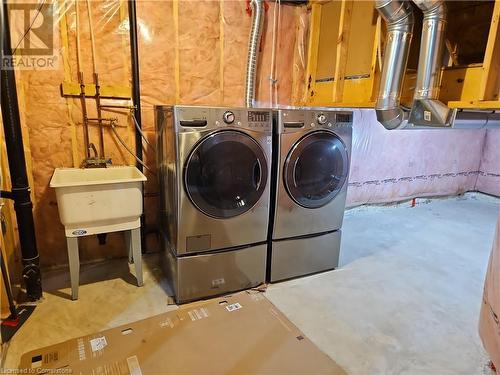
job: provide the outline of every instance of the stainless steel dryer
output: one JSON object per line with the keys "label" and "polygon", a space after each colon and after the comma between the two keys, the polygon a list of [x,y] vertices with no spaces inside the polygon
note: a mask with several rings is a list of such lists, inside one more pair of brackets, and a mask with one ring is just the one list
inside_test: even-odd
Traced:
{"label": "stainless steel dryer", "polygon": [[266,245],[270,199],[270,171],[272,131],[272,118],[270,110],[183,106],[157,106],[155,110],[157,133],[157,155],[160,185],[160,222],[167,260],[166,264],[178,303],[255,286],[265,281]]}
{"label": "stainless steel dryer", "polygon": [[337,267],[340,249],[341,229],[344,214],[350,158],[352,131],[352,112],[347,111],[283,109],[273,112],[275,127],[274,165],[273,178],[276,185],[273,195],[275,201],[270,228],[270,248],[268,254],[268,280],[275,281],[331,269]]}

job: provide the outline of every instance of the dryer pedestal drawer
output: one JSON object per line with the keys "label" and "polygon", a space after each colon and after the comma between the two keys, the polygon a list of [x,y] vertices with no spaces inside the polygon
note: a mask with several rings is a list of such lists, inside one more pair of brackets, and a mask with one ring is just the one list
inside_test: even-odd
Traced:
{"label": "dryer pedestal drawer", "polygon": [[287,279],[332,269],[338,267],[341,237],[341,230],[333,232],[307,237],[294,238],[272,242],[271,278],[271,282]]}
{"label": "dryer pedestal drawer", "polygon": [[181,303],[214,296],[257,286],[265,281],[265,274],[267,245],[264,244],[227,251],[189,256],[175,257],[169,249],[165,251],[165,258],[169,279],[173,281],[173,286],[176,302]]}

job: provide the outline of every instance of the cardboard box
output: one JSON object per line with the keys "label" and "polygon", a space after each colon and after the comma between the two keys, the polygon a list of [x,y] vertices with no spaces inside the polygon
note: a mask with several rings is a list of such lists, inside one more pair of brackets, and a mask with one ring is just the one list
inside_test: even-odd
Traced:
{"label": "cardboard box", "polygon": [[499,215],[496,231],[495,238],[490,258],[485,281],[483,297],[483,301],[481,309],[479,327],[479,332],[484,346],[496,368],[500,370],[500,217]]}
{"label": "cardboard box", "polygon": [[260,292],[248,291],[228,296],[182,306],[177,310],[95,334],[71,340],[24,354],[21,360],[21,368],[38,373],[49,372],[80,374],[108,375],[129,374],[133,375],[160,374],[219,374],[228,373],[251,374],[346,374],[337,364],[321,351],[269,301]]}

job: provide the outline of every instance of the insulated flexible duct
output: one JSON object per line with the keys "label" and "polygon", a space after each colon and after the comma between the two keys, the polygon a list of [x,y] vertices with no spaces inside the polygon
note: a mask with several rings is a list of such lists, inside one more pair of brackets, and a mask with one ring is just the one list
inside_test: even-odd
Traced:
{"label": "insulated flexible duct", "polygon": [[378,121],[386,128],[390,130],[400,127],[407,115],[400,106],[400,99],[404,74],[406,69],[413,29],[414,20],[412,8],[410,3],[406,1],[396,0],[376,0],[376,8],[387,24],[387,40],[384,52],[384,57],[379,92],[375,108]]}
{"label": "insulated flexible duct", "polygon": [[248,50],[247,65],[245,87],[245,104],[248,109],[254,106],[255,94],[255,85],[258,62],[258,57],[260,41],[263,27],[264,17],[264,6],[262,0],[251,0],[252,16],[252,20],[251,27]]}

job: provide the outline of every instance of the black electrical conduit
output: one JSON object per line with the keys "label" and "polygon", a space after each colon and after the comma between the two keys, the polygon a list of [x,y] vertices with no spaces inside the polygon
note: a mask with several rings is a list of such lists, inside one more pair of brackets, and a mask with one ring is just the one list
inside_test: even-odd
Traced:
{"label": "black electrical conduit", "polygon": [[[136,4],[136,0],[129,0],[128,3],[129,25],[130,41],[131,63],[132,81],[132,99],[134,107],[133,112],[134,119],[138,128],[142,130],[142,128],[140,94],[140,78],[139,67],[138,48],[137,27]],[[146,243],[145,239],[146,227],[145,229],[146,223],[144,209],[144,193],[142,197],[143,208],[143,212],[140,219],[141,223],[141,244],[143,254],[146,250]],[[142,140],[141,132],[136,130],[135,135],[136,158],[142,161],[143,157]],[[142,173],[144,170],[143,165],[137,161],[136,166]]]}
{"label": "black electrical conduit", "polygon": [[23,266],[22,275],[26,289],[27,297],[31,300],[37,300],[42,297],[41,276],[39,265],[39,256],[36,243],[35,230],[29,184],[27,175],[20,119],[14,70],[7,66],[12,60],[12,51],[7,2],[3,0],[0,9],[1,62],[0,71],[1,89],[1,108],[12,188],[12,192],[2,192],[2,197],[13,199],[17,220]]}

